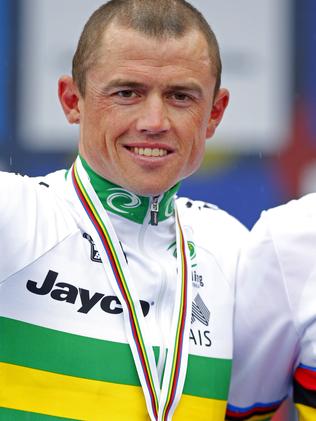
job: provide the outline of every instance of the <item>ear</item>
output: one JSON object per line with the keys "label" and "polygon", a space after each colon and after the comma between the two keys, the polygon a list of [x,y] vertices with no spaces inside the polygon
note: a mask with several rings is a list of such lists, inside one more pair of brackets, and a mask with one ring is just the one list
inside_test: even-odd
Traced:
{"label": "ear", "polygon": [[69,76],[62,76],[58,82],[58,93],[59,99],[65,115],[67,119],[70,124],[79,124],[80,120],[80,115],[79,102],[80,94],[78,89],[73,79]]}
{"label": "ear", "polygon": [[216,128],[220,123],[224,114],[226,108],[229,102],[229,91],[226,89],[221,88],[216,95],[213,104],[208,124],[207,128],[206,137],[208,138],[212,137],[215,132]]}

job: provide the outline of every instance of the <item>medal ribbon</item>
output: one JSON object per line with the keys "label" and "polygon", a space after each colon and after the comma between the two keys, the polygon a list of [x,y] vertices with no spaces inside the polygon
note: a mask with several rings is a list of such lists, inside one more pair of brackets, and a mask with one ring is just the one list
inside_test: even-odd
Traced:
{"label": "medal ribbon", "polygon": [[107,214],[91,185],[87,174],[83,167],[79,156],[71,169],[71,179],[76,193],[85,211],[97,234],[94,240],[101,256],[104,269],[111,282],[112,287],[119,297],[122,305],[127,335],[145,397],[148,411],[152,421],[170,421],[181,395],[186,374],[189,340],[189,329],[191,310],[191,274],[187,264],[189,252],[179,220],[178,212],[176,212],[177,240],[178,281],[176,293],[175,306],[171,326],[171,334],[168,343],[168,352],[162,386],[160,390],[156,364],[152,346],[149,344],[147,328],[136,291],[121,246]]}
{"label": "medal ribbon", "polygon": [[173,320],[171,328],[171,332],[175,332],[175,335],[171,335],[168,350],[168,355],[165,372],[170,374],[163,377],[163,383],[161,401],[162,404],[159,408],[159,419],[164,420],[171,420],[174,411],[181,397],[186,372],[189,343],[188,337],[189,333],[191,308],[191,293],[191,289],[187,287],[191,284],[191,273],[188,269],[188,262],[190,262],[188,251],[187,243],[184,238],[183,230],[180,224],[178,212],[176,212],[177,234],[177,258],[179,266],[178,269],[178,281],[180,281],[180,286],[177,290],[175,302],[175,307]]}

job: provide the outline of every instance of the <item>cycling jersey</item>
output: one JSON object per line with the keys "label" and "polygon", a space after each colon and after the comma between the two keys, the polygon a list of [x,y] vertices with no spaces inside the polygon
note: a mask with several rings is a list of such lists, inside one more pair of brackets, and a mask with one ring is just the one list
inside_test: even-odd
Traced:
{"label": "cycling jersey", "polygon": [[293,398],[300,415],[300,420],[316,420],[316,312],[315,308],[316,286],[316,266],[315,251],[316,229],[316,194],[310,194],[301,199],[265,212],[253,229],[242,250],[237,282],[234,367],[229,401],[228,420],[246,420],[268,419],[293,389]]}
{"label": "cycling jersey", "polygon": [[[0,419],[33,420],[148,420],[145,400],[125,331],[122,303],[115,292],[103,267],[94,232],[83,221],[83,211],[77,207],[78,198],[67,171],[59,171],[40,178],[30,178],[1,172],[0,234],[1,240],[0,284],[0,316],[1,332],[0,353]],[[239,246],[246,232],[243,226],[225,212],[205,203],[182,198],[176,201],[189,248],[192,274],[192,310],[189,335],[189,352],[186,378],[181,399],[173,416],[173,420],[224,420],[231,368],[232,350],[232,318],[234,294],[234,279]],[[160,380],[163,376],[166,347],[175,299],[177,266],[174,205],[177,186],[155,199],[135,195],[101,178],[83,161],[93,187],[107,212],[118,237],[127,263],[136,285],[140,304],[154,349]],[[155,200],[156,226],[153,222],[153,200]]]}

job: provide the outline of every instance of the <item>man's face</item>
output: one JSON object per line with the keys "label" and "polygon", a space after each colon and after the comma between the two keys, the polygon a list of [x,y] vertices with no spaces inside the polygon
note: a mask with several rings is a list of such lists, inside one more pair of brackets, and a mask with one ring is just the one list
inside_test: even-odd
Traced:
{"label": "man's face", "polygon": [[204,154],[205,138],[211,136],[220,120],[228,101],[228,92],[222,89],[214,99],[215,78],[212,70],[206,41],[198,31],[192,31],[180,38],[168,38],[161,40],[150,38],[136,31],[112,24],[106,31],[98,55],[97,63],[86,73],[86,89],[84,98],[78,94],[77,110],[80,123],[80,138],[79,151],[95,171],[105,178],[133,192],[143,195],[157,195],[167,190],[180,180],[194,172],[199,166]]}

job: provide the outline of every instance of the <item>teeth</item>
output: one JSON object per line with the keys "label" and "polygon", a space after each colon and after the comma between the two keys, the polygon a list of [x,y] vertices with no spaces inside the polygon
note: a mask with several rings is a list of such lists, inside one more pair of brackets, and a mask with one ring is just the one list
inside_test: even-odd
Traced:
{"label": "teeth", "polygon": [[167,151],[165,149],[153,148],[143,148],[133,147],[135,148],[131,148],[131,149],[135,154],[142,155],[149,157],[153,156],[154,157],[160,157],[165,156],[167,155]]}

